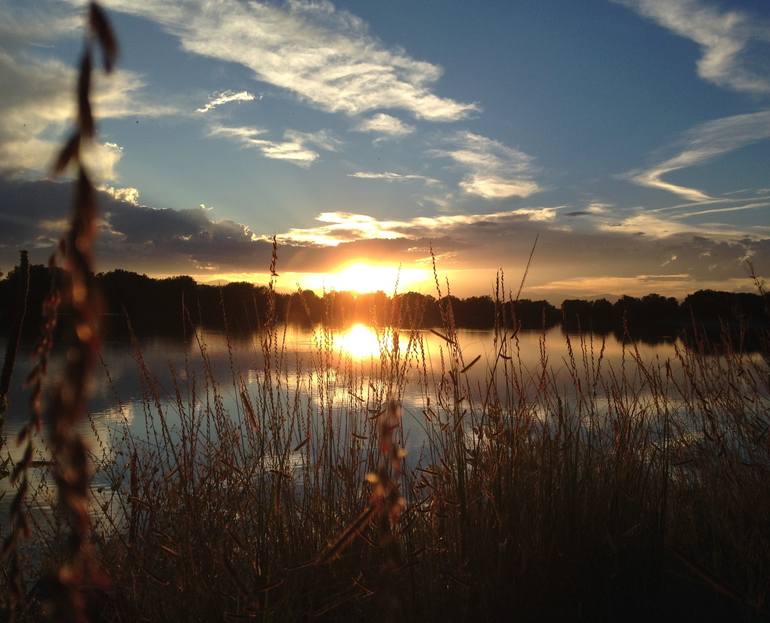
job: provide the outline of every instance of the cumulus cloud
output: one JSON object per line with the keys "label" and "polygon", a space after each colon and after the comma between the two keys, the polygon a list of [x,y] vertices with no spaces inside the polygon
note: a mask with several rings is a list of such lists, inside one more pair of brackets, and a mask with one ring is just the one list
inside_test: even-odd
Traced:
{"label": "cumulus cloud", "polygon": [[95,179],[102,180],[114,180],[118,177],[116,170],[117,165],[123,157],[124,150],[122,146],[112,142],[97,143],[87,144],[81,155],[88,170]]}
{"label": "cumulus cloud", "polygon": [[100,190],[116,200],[122,202],[138,206],[139,204],[139,192],[137,188],[131,187],[122,187],[104,186],[100,188]]}
{"label": "cumulus cloud", "polygon": [[433,150],[432,154],[438,157],[449,158],[466,170],[468,173],[459,185],[464,192],[486,199],[503,199],[513,197],[527,197],[542,190],[533,177],[535,170],[532,157],[516,149],[484,136],[467,131],[456,133],[449,138],[447,147]]}
{"label": "cumulus cloud", "polygon": [[705,191],[668,182],[662,178],[672,172],[705,163],[713,159],[753,143],[770,138],[770,110],[763,110],[758,112],[727,117],[707,122],[689,130],[673,146],[679,153],[648,168],[631,171],[624,176],[638,184],[671,192],[693,202],[707,201],[713,199]]}
{"label": "cumulus cloud", "polygon": [[[379,109],[402,109],[419,118],[435,121],[452,121],[466,117],[478,108],[475,104],[464,103],[437,95],[433,88],[443,72],[439,66],[413,58],[402,49],[388,47],[370,33],[366,23],[349,12],[336,9],[331,2],[294,0],[280,6],[263,2],[209,2],[202,0],[174,3],[157,0],[115,0],[109,4],[112,9],[147,18],[156,22],[168,32],[178,37],[185,50],[199,55],[240,64],[251,70],[256,79],[290,91],[304,101],[325,111],[356,115]],[[77,5],[83,0],[70,0]]]}
{"label": "cumulus cloud", "polygon": [[330,151],[335,151],[341,142],[327,131],[309,133],[292,130],[285,130],[284,135],[284,140],[280,141],[263,138],[267,130],[251,127],[234,127],[219,125],[212,125],[209,131],[210,136],[227,138],[235,141],[245,148],[253,148],[258,150],[264,157],[272,159],[283,160],[302,167],[308,167],[320,157],[319,153],[307,145]]}
{"label": "cumulus cloud", "polygon": [[415,130],[414,126],[405,123],[397,117],[383,113],[379,113],[365,119],[356,125],[354,129],[361,132],[377,133],[392,137],[399,137],[411,134]]}
{"label": "cumulus cloud", "polygon": [[205,105],[197,109],[196,112],[201,113],[206,113],[222,105],[234,102],[246,102],[253,101],[257,99],[255,95],[247,91],[236,92],[231,90],[227,90],[218,93],[211,97]]}
{"label": "cumulus cloud", "polygon": [[680,36],[690,39],[701,47],[702,54],[697,63],[697,72],[701,78],[719,86],[750,93],[770,93],[770,77],[767,64],[760,61],[767,53],[767,49],[756,51],[755,47],[766,48],[770,40],[770,22],[742,10],[721,10],[712,4],[701,0],[613,0],[634,10]]}

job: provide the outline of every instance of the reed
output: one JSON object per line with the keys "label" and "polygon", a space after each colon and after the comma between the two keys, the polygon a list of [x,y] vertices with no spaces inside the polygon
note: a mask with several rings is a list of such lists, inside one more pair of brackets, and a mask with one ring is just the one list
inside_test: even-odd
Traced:
{"label": "reed", "polygon": [[[228,355],[226,369],[216,370],[204,334],[196,333],[197,354],[183,375],[173,370],[171,398],[164,397],[136,339],[137,373],[144,387],[142,434],[126,419],[107,430],[95,426],[91,453],[105,487],[88,489],[95,557],[114,587],[102,594],[102,617],[108,620],[214,620],[245,617],[265,620],[352,619],[448,620],[516,618],[578,620],[680,619],[694,614],[760,620],[768,615],[765,599],[770,568],[769,378],[766,360],[726,345],[720,356],[678,347],[671,361],[649,360],[628,342],[619,363],[606,360],[603,344],[586,335],[566,337],[566,360],[551,363],[544,333],[537,369],[525,367],[517,338],[502,322],[494,336],[496,357],[479,361],[464,354],[447,308],[448,324],[437,331],[444,356],[426,357],[427,331],[379,327],[382,351],[370,360],[355,361],[336,347],[332,330],[318,328],[315,347],[304,365],[286,352],[286,325],[274,321],[255,335],[251,383]],[[402,465],[407,428],[399,415],[407,389],[419,388],[421,405],[408,415],[423,431],[424,445]],[[44,557],[57,557],[58,539],[47,538]],[[468,372],[479,365],[487,370],[474,385]]]}

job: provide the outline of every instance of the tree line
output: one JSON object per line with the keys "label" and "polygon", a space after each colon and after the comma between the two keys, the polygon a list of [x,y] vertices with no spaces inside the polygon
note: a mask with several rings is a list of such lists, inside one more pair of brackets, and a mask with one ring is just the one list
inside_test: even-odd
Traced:
{"label": "tree line", "polygon": [[[188,276],[157,279],[120,269],[95,275],[104,303],[103,316],[108,334],[117,335],[133,330],[137,335],[184,333],[194,327],[225,329],[234,333],[249,333],[270,322],[285,322],[309,325],[324,323],[333,326],[342,326],[357,322],[397,325],[407,327],[440,327],[449,322],[464,328],[518,327],[529,329],[549,328],[560,324],[567,330],[658,335],[673,335],[694,324],[711,329],[727,326],[758,328],[768,326],[768,300],[759,294],[700,290],[680,300],[651,293],[641,298],[624,296],[615,301],[567,299],[558,308],[545,300],[499,301],[490,296],[457,297],[453,296],[436,297],[414,292],[390,296],[383,293],[359,294],[347,292],[327,292],[320,296],[308,289],[288,293],[271,291],[268,286],[240,282],[223,285],[200,284]],[[35,332],[39,326],[42,303],[53,282],[68,279],[63,271],[34,264],[31,268],[25,332]],[[0,331],[8,332],[19,282],[19,270],[14,269],[0,281]]]}

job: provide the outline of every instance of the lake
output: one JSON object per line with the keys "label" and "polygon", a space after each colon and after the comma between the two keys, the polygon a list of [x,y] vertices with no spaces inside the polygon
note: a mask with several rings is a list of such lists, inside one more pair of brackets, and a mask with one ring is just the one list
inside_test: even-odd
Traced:
{"label": "lake", "polygon": [[[106,340],[102,346],[103,366],[95,375],[89,422],[83,428],[97,462],[129,435],[151,449],[161,435],[179,436],[182,414],[216,411],[247,427],[249,418],[244,395],[259,418],[269,413],[275,422],[287,413],[302,414],[308,425],[284,432],[297,445],[311,436],[313,426],[326,419],[335,427],[359,430],[367,413],[377,413],[390,395],[403,405],[403,440],[411,465],[417,461],[437,411],[450,410],[455,401],[473,414],[493,404],[506,409],[544,408],[536,399],[545,374],[566,405],[579,408],[590,403],[590,415],[601,417],[602,405],[611,400],[606,384],[623,376],[626,389],[636,392],[634,400],[644,403],[650,381],[636,363],[641,361],[652,370],[665,371],[672,382],[682,376],[680,355],[687,351],[680,340],[622,343],[614,335],[568,335],[559,327],[543,331],[507,332],[504,338],[491,330],[457,330],[455,342],[438,331],[427,330],[393,332],[359,324],[337,330],[282,325],[267,340],[262,333],[229,339],[222,333],[205,330],[185,341],[162,338],[145,339],[135,344]],[[25,422],[27,395],[21,384],[31,364],[27,347],[18,358],[4,432],[11,439]],[[34,468],[33,483],[41,489],[35,502],[44,508],[50,501],[40,468]],[[0,491],[7,493],[0,503],[5,510],[12,496],[9,478],[0,479]],[[62,364],[61,354],[52,359],[49,378],[56,378]],[[3,451],[17,461],[21,452],[11,440]],[[96,488],[109,484],[99,472],[93,481]],[[47,460],[42,442],[35,460]],[[159,430],[158,413],[163,413],[163,430]]]}

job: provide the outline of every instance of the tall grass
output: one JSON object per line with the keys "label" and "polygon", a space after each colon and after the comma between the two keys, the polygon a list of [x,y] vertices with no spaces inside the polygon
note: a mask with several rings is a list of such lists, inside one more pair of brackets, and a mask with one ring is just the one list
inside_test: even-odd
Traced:
{"label": "tall grass", "polygon": [[[770,379],[766,360],[727,346],[720,357],[677,347],[673,361],[646,360],[629,342],[618,365],[604,359],[603,344],[568,336],[565,362],[552,362],[543,336],[538,368],[524,366],[516,335],[501,318],[495,333],[495,359],[467,362],[446,307],[447,324],[437,331],[445,345],[436,365],[425,354],[425,332],[383,327],[381,357],[359,364],[337,351],[331,331],[319,329],[310,366],[302,368],[285,348],[285,325],[270,321],[257,335],[253,360],[261,362],[257,382],[249,384],[233,363],[227,382],[218,382],[203,334],[194,334],[203,375],[196,375],[194,361],[173,372],[173,401],[166,400],[136,341],[137,370],[144,388],[144,434],[131,433],[127,419],[106,439],[95,434],[94,454],[107,489],[90,491],[96,555],[113,583],[92,605],[104,620],[338,619],[465,620],[471,619],[578,620],[706,619],[761,620],[768,617],[766,598],[770,573],[770,449],[768,442]],[[420,388],[424,445],[401,469],[404,424],[393,417],[405,392]],[[483,383],[471,383],[470,366],[487,366]],[[57,556],[57,539],[48,537],[43,557]],[[235,412],[225,411],[226,398],[238,396]]]}

